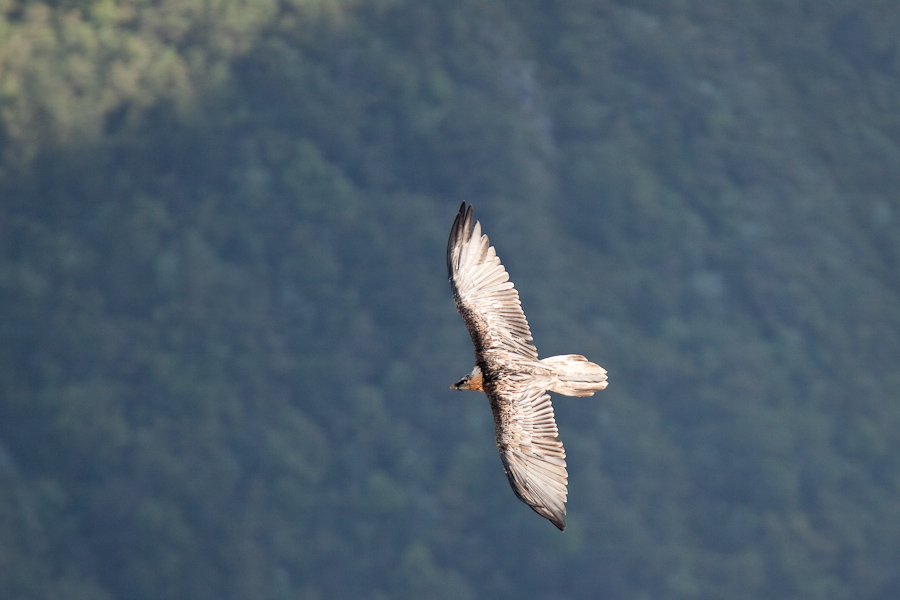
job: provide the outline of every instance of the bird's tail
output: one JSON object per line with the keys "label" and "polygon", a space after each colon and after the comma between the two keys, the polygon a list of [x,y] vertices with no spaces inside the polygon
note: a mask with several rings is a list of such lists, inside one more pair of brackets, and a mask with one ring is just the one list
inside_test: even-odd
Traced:
{"label": "bird's tail", "polygon": [[600,366],[587,360],[583,355],[560,355],[542,359],[540,362],[552,372],[553,381],[548,391],[570,396],[591,396],[597,391],[607,387],[607,371]]}

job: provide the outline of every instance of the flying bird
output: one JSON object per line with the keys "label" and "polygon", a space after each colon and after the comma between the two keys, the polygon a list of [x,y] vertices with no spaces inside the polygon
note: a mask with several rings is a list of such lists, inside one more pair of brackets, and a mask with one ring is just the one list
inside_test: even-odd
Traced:
{"label": "flying bird", "polygon": [[463,202],[452,226],[447,249],[449,280],[456,307],[467,327],[475,349],[475,368],[450,389],[484,391],[490,403],[494,418],[496,442],[505,473],[516,496],[562,531],[565,527],[567,476],[564,448],[560,440],[548,391],[570,396],[590,396],[607,386],[607,370],[579,355],[562,355],[539,359],[517,292],[488,237],[482,234],[480,223],[473,220],[473,209]]}

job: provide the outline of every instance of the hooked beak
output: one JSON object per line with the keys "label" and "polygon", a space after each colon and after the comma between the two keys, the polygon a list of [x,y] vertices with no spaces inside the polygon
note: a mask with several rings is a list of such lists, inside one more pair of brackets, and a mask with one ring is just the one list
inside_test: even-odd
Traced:
{"label": "hooked beak", "polygon": [[482,382],[482,373],[479,367],[476,365],[472,372],[468,374],[456,383],[451,386],[450,389],[459,390],[464,390],[483,391]]}

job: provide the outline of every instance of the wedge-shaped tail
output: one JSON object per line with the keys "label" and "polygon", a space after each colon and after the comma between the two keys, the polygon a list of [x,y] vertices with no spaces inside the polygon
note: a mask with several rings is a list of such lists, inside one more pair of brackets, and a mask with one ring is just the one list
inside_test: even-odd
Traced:
{"label": "wedge-shaped tail", "polygon": [[551,370],[553,379],[549,391],[568,396],[591,396],[597,391],[607,387],[607,373],[605,369],[598,365],[587,360],[583,355],[559,355],[542,359],[540,362]]}

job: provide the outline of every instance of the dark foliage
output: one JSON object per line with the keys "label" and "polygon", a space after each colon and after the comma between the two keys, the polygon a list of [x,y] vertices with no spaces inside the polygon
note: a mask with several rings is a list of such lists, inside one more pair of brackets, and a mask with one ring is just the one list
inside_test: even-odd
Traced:
{"label": "dark foliage", "polygon": [[[424,2],[39,1],[0,2],[0,597],[13,599],[400,598],[894,598],[900,588],[900,363],[900,120],[900,9],[891,2]],[[557,418],[570,458],[569,528],[561,534],[514,499],[502,475],[485,399],[446,391],[471,365],[470,344],[449,296],[443,262],[446,235],[460,200],[471,201],[518,287],[542,355],[579,351],[610,369],[610,388],[593,399],[556,401]]]}

